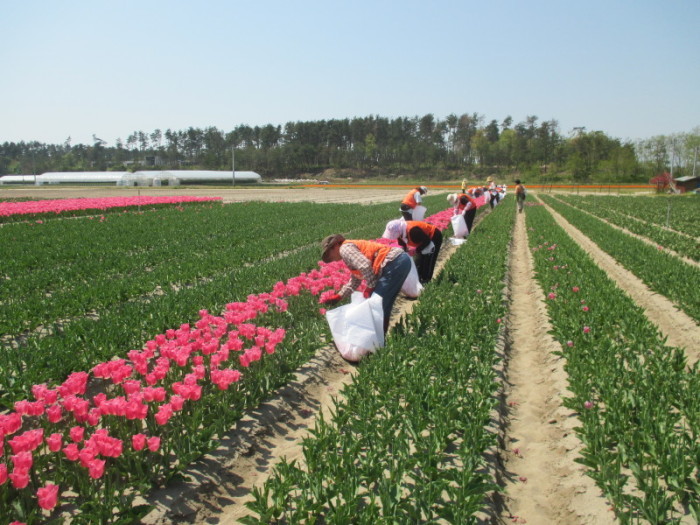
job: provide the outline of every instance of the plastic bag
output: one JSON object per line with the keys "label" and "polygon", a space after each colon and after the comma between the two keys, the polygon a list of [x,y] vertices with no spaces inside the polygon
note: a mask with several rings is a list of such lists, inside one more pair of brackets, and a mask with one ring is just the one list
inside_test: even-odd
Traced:
{"label": "plastic bag", "polygon": [[420,282],[415,262],[411,258],[411,269],[402,286],[401,291],[404,295],[410,298],[415,298],[419,297],[423,289],[423,286]]}
{"label": "plastic bag", "polygon": [[468,230],[464,218],[465,217],[461,214],[457,215],[453,215],[451,219],[452,226],[454,233],[455,238],[464,238],[468,234]]}
{"label": "plastic bag", "polygon": [[335,343],[340,353],[346,360],[356,362],[369,353],[374,353],[376,349],[384,346],[383,316],[382,297],[375,293],[367,300],[360,292],[353,292],[350,303],[326,312],[326,317]]}
{"label": "plastic bag", "polygon": [[419,205],[414,208],[412,215],[412,220],[417,221],[423,221],[425,213],[427,209],[425,206]]}

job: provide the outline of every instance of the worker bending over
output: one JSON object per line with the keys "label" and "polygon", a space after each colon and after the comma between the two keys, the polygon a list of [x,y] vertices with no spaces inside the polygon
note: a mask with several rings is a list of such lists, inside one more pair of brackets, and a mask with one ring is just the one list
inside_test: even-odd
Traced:
{"label": "worker bending over", "polygon": [[384,334],[387,332],[394,302],[403,284],[411,269],[411,259],[401,248],[394,248],[374,241],[362,240],[346,240],[342,234],[334,234],[322,239],[322,260],[326,263],[343,260],[351,272],[350,280],[341,288],[339,292],[328,299],[325,304],[334,304],[347,297],[360,286],[363,279],[367,285],[363,295],[368,299],[374,292],[382,297],[384,320]]}
{"label": "worker bending over", "polygon": [[427,194],[428,190],[426,186],[420,186],[410,190],[400,205],[400,210],[404,219],[409,220],[413,219],[413,213],[416,207],[422,204],[422,195]]}
{"label": "worker bending over", "polygon": [[420,221],[406,221],[399,219],[388,222],[383,237],[388,239],[395,240],[407,251],[409,246],[415,249],[415,262],[421,284],[426,283],[432,279],[435,266],[442,243],[443,236],[439,228],[429,223]]}

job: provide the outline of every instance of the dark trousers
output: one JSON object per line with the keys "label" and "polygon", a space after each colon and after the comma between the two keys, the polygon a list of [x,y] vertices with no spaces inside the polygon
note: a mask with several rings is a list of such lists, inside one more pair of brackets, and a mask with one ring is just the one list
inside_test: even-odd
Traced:
{"label": "dark trousers", "polygon": [[469,232],[470,234],[472,230],[472,226],[476,213],[477,209],[476,208],[472,208],[465,211],[463,217],[464,215],[465,222],[467,226]]}
{"label": "dark trousers", "polygon": [[403,218],[407,221],[414,220],[412,219],[413,215],[413,209],[408,206],[409,205],[401,204],[400,206],[400,210]]}
{"label": "dark trousers", "polygon": [[432,238],[432,241],[435,246],[433,253],[424,255],[419,252],[416,255],[415,263],[419,278],[420,283],[427,283],[432,279],[436,263],[443,239],[442,234],[440,230],[436,230]]}

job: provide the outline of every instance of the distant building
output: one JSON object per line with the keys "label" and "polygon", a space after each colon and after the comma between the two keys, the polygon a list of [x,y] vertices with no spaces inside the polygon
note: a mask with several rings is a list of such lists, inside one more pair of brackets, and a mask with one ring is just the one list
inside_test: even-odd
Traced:
{"label": "distant building", "polygon": [[690,192],[700,188],[700,176],[687,176],[675,179],[674,180],[675,186],[681,193]]}

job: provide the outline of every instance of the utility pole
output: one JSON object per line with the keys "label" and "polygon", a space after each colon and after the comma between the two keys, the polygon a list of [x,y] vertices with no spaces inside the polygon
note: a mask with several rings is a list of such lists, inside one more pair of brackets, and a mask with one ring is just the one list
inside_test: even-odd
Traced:
{"label": "utility pole", "polygon": [[232,145],[232,186],[235,186],[235,145]]}

